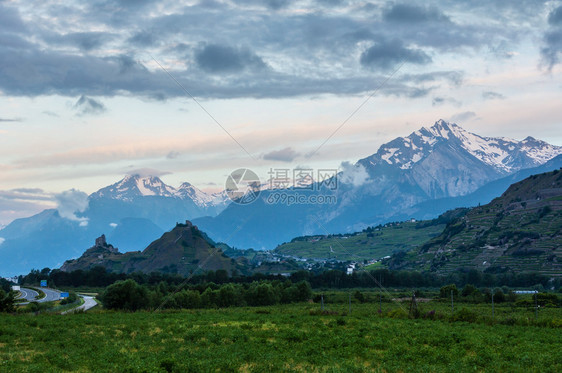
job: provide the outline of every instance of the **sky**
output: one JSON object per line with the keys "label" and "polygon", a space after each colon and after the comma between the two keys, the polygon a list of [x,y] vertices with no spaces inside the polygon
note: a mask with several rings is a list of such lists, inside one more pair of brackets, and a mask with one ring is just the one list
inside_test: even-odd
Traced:
{"label": "sky", "polygon": [[185,180],[209,192],[222,189],[230,171],[246,166],[265,178],[270,168],[337,168],[375,153],[380,145],[444,118],[480,135],[521,139],[531,136],[562,146],[561,64],[562,52],[562,3],[558,1],[430,1],[416,2],[321,0],[154,1],[148,0],[34,1],[0,0],[0,226],[58,204],[69,191],[91,193],[134,173],[160,176],[164,182],[176,187]]}

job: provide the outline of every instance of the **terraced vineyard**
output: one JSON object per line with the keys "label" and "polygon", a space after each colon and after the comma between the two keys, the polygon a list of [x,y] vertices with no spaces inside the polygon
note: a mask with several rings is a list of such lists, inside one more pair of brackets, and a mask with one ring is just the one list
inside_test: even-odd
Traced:
{"label": "terraced vineyard", "polygon": [[519,183],[513,185],[500,197],[493,200],[490,204],[474,208],[463,217],[447,225],[443,233],[426,244],[419,250],[411,251],[406,260],[396,265],[405,268],[415,268],[435,271],[445,274],[464,268],[472,268],[493,273],[501,273],[507,271],[516,271],[535,272],[547,275],[562,276],[562,172],[555,171],[549,173],[533,176]]}
{"label": "terraced vineyard", "polygon": [[347,260],[358,261],[382,258],[397,251],[409,250],[417,247],[432,238],[440,234],[446,224],[437,224],[420,227],[419,223],[411,222],[389,224],[385,226],[372,228],[367,231],[347,235],[314,236],[297,238],[276,248],[275,252],[279,254],[290,255],[306,258]]}

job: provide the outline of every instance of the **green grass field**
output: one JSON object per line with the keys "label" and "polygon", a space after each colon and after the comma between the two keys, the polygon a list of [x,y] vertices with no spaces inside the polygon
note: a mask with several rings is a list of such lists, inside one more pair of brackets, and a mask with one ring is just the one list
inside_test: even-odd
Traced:
{"label": "green grass field", "polygon": [[[225,372],[312,371],[347,372],[362,371],[449,371],[453,372],[474,371],[529,371],[562,372],[562,335],[561,328],[462,322],[452,322],[445,317],[450,308],[447,302],[435,302],[420,305],[424,312],[434,309],[444,318],[437,320],[392,318],[404,316],[398,302],[383,303],[383,317],[378,314],[378,303],[352,304],[352,312],[347,316],[348,306],[343,300],[344,294],[340,294],[340,303],[327,303],[326,308],[335,314],[318,314],[319,305],[310,303],[256,308],[235,308],[157,313],[145,312],[134,313],[98,311],[72,315],[0,315],[0,372],[118,371],[125,372],[191,371],[196,372],[218,371]],[[534,317],[532,310],[504,305],[495,309],[499,318],[514,314],[532,321]],[[560,307],[540,311],[539,319],[562,318]],[[466,304],[457,307],[468,307],[480,316],[491,311],[487,305],[473,306]],[[407,311],[408,301],[401,304]]]}

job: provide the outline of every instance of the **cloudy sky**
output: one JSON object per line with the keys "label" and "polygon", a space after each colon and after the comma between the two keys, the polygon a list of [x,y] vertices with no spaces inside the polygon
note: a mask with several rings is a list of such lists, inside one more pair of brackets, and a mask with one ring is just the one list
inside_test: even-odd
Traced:
{"label": "cloudy sky", "polygon": [[72,188],[90,193],[133,172],[156,174],[173,187],[186,180],[204,189],[221,188],[229,171],[247,166],[266,177],[268,168],[311,167],[339,167],[344,160],[353,162],[375,152],[381,144],[444,118],[480,135],[523,138],[529,135],[562,146],[561,72],[562,42],[562,3],[549,1],[432,1],[416,2],[321,0],[158,1],[144,0],[40,1],[0,0],[0,225],[57,204],[62,192]]}

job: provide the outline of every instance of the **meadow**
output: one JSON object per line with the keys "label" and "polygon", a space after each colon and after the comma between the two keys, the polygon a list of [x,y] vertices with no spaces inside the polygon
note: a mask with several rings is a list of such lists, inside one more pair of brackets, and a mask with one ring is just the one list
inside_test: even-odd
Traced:
{"label": "meadow", "polygon": [[[382,302],[382,314],[377,303],[360,303],[353,299],[350,315],[346,294],[327,294],[323,313],[318,303],[301,303],[261,307],[235,307],[219,309],[122,312],[101,310],[69,315],[40,314],[0,315],[0,372],[116,371],[131,372],[198,372],[215,371],[238,372],[298,371],[343,372],[378,371],[382,372],[407,371],[530,371],[562,372],[562,335],[559,323],[562,318],[562,310],[557,307],[541,309],[536,320],[533,308],[503,304],[496,307],[496,318],[492,321],[489,305],[458,304],[452,318],[449,303],[440,300],[419,304],[422,315],[419,319],[408,318],[409,302]],[[453,316],[467,314],[477,317],[469,322]],[[510,326],[509,317],[519,320]]]}

